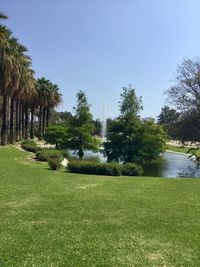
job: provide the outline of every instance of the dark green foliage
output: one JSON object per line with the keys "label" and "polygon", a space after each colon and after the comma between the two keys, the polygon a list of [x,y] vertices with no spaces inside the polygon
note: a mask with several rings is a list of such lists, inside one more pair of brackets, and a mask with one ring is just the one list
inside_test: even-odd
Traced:
{"label": "dark green foliage", "polygon": [[70,172],[86,174],[106,175],[116,176],[123,175],[133,175],[131,176],[141,175],[143,171],[141,166],[140,166],[136,164],[131,164],[123,165],[115,163],[98,163],[86,161],[82,161],[78,160],[80,161],[73,161],[68,163],[68,168]]}
{"label": "dark green foliage", "polygon": [[184,113],[181,117],[178,123],[177,124],[179,141],[180,139],[183,143],[187,141],[190,141],[195,143],[200,141],[200,112],[194,110],[189,112],[189,111]]}
{"label": "dark green foliage", "polygon": [[70,112],[66,111],[62,112],[58,112],[53,109],[49,110],[51,111],[50,124],[53,125],[61,125],[65,126],[70,124],[69,123],[72,117],[72,114]]}
{"label": "dark green foliage", "polygon": [[[94,162],[96,163],[100,163],[101,161],[99,157],[97,156],[85,156],[84,159],[84,161]],[[66,154],[66,156],[63,156],[69,160],[67,161],[80,161],[80,160],[77,155],[70,155],[67,153]],[[68,154],[68,157],[67,155]]]}
{"label": "dark green foliage", "polygon": [[59,151],[55,149],[44,148],[40,150],[41,151],[36,152],[36,159],[40,161],[49,161],[49,159],[59,158],[60,160],[62,157],[62,153]]}
{"label": "dark green foliage", "polygon": [[66,142],[65,144],[67,148],[74,150],[78,150],[77,154],[81,160],[83,158],[85,149],[96,151],[98,151],[98,147],[99,143],[97,138],[95,138],[93,134],[95,129],[94,126],[91,112],[90,111],[90,106],[88,103],[86,95],[83,91],[79,91],[77,94],[77,105],[74,109],[75,113],[74,117],[71,119],[69,127],[69,138]]}
{"label": "dark green foliage", "polygon": [[60,157],[56,158],[50,158],[48,161],[48,163],[51,169],[53,170],[57,170],[61,168],[61,161]]}
{"label": "dark green foliage", "polygon": [[100,119],[95,119],[97,120],[93,120],[94,128],[94,135],[101,136],[101,123]]}
{"label": "dark green foliage", "polygon": [[35,153],[40,150],[39,146],[38,148],[36,142],[32,140],[26,140],[22,142],[21,145],[22,148],[27,151]]}
{"label": "dark green foliage", "polygon": [[116,176],[118,176],[122,173],[120,173],[120,169],[117,164],[113,163],[97,163],[86,161],[80,160],[78,161],[73,161],[69,163],[68,164],[68,168],[70,172],[86,174],[106,175]]}
{"label": "dark green foliage", "polygon": [[173,109],[168,106],[164,106],[161,110],[161,112],[158,117],[157,122],[158,124],[163,126],[164,129],[169,136],[170,138],[175,139],[179,138],[178,133],[178,129],[177,125],[180,117],[180,113]]}
{"label": "dark green foliage", "polygon": [[121,174],[125,176],[139,176],[143,174],[143,169],[140,165],[133,163],[129,163],[121,165]]}
{"label": "dark green foliage", "polygon": [[44,138],[47,143],[54,144],[56,145],[56,149],[62,149],[64,146],[65,141],[66,143],[67,137],[67,128],[65,126],[57,125],[55,126],[51,126],[47,128],[46,127],[46,132],[44,136]]}
{"label": "dark green foliage", "polygon": [[134,162],[142,165],[150,162],[158,157],[160,153],[165,152],[165,133],[161,126],[155,124],[152,119],[145,120],[141,120],[138,115],[138,113],[141,108],[141,99],[137,99],[134,89],[130,89],[124,88],[121,97],[120,109],[121,113],[119,117],[110,124],[108,131],[107,140],[104,144],[104,154],[107,158],[109,162],[113,161],[126,163],[130,162]]}

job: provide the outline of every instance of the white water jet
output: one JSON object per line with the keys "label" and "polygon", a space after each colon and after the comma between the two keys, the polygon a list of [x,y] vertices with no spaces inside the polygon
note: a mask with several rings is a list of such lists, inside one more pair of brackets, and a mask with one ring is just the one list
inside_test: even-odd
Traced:
{"label": "white water jet", "polygon": [[107,140],[106,139],[107,131],[107,127],[106,112],[106,101],[104,101],[103,108],[103,114],[102,123],[101,128],[102,126],[101,131],[101,136],[103,141]]}

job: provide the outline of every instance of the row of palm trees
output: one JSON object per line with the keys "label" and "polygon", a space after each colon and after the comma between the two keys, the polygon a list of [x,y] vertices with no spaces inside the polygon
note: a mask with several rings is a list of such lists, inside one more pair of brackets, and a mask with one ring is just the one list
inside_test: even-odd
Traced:
{"label": "row of palm trees", "polygon": [[[37,132],[39,139],[42,139],[45,132],[45,127],[48,127],[49,123],[50,109],[58,105],[61,101],[61,95],[59,92],[58,86],[52,83],[45,78],[35,79],[34,72],[31,68],[31,59],[27,54],[27,49],[19,43],[17,39],[12,36],[12,32],[4,25],[0,24],[0,109],[1,113],[0,120],[0,141],[1,145],[13,144],[17,141],[24,139],[34,138],[34,130],[37,125]],[[7,18],[4,14],[0,13],[0,21],[7,19]]]}

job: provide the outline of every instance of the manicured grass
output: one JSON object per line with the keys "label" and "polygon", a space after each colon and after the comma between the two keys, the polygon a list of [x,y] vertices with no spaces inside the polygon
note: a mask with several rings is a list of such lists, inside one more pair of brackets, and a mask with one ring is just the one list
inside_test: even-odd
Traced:
{"label": "manicured grass", "polygon": [[[190,148],[188,147],[182,147],[169,144],[167,144],[167,150],[172,150],[170,151],[185,153],[189,153],[191,154],[190,150],[189,152]],[[197,157],[198,156],[200,156],[200,149],[196,150]]]}
{"label": "manicured grass", "polygon": [[63,267],[72,266],[76,267],[105,266],[187,266],[199,266],[200,256],[200,179],[170,179],[135,177],[115,177],[80,175],[72,174],[61,171],[50,171],[46,163],[33,162],[29,153],[23,152],[11,147],[0,148],[0,267]]}

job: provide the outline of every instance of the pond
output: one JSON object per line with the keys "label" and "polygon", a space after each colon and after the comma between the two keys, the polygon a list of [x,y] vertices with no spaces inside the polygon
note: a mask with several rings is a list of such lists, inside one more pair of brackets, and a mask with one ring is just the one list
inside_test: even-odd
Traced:
{"label": "pond", "polygon": [[200,169],[197,165],[194,160],[190,159],[187,154],[172,152],[165,152],[162,157],[161,159],[156,162],[151,164],[152,165],[145,169],[144,174],[144,175],[148,176],[161,177],[173,178],[180,177],[186,177],[190,178],[195,177],[200,177]]}
{"label": "pond", "polygon": [[[160,159],[153,163],[151,165],[144,169],[144,176],[157,177],[175,178],[182,177],[186,177],[190,178],[195,177],[200,177],[200,167],[198,167],[195,161],[191,159],[190,159],[188,155],[183,153],[171,152],[168,151],[163,154]],[[101,152],[95,153],[91,151],[86,151],[85,154],[88,157],[92,156],[96,156],[100,158],[101,162],[106,162],[106,158],[102,156],[104,155]]]}

